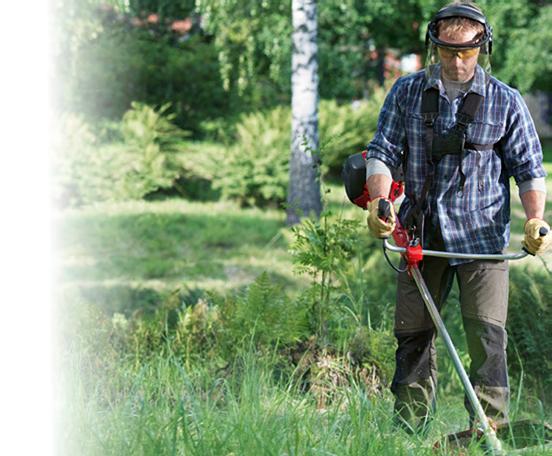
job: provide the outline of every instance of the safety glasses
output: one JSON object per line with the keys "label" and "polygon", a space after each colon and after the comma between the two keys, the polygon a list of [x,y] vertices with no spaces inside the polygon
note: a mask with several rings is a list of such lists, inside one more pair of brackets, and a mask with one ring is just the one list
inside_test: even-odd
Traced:
{"label": "safety glasses", "polygon": [[446,59],[450,59],[456,56],[463,60],[468,59],[477,55],[479,51],[479,47],[466,49],[462,49],[462,50],[450,48],[438,46],[437,48],[439,53],[440,57]]}

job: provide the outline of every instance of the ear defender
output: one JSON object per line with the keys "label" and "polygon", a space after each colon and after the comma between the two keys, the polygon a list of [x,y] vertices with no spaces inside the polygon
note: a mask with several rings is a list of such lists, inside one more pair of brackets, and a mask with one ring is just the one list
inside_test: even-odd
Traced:
{"label": "ear defender", "polygon": [[[471,48],[469,47],[480,47],[483,54],[491,55],[492,51],[492,28],[488,23],[486,18],[482,12],[472,6],[465,4],[453,5],[440,9],[428,25],[425,40],[425,46],[428,47],[431,42],[438,46]],[[469,19],[478,22],[484,26],[484,33],[482,39],[476,44],[469,46],[455,46],[438,39],[437,23],[441,20],[453,17],[460,17]]]}

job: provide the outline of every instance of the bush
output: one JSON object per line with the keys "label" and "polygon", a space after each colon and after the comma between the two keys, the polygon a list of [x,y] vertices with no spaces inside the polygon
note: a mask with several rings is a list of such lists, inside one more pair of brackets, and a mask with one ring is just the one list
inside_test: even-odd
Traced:
{"label": "bush", "polygon": [[306,310],[299,301],[287,298],[280,285],[272,281],[265,271],[244,290],[223,296],[210,292],[201,293],[178,289],[170,293],[160,293],[153,305],[136,309],[125,308],[115,312],[84,300],[79,293],[76,300],[64,305],[63,336],[87,351],[86,355],[92,359],[104,357],[103,353],[109,354],[111,360],[130,358],[141,360],[164,353],[170,347],[171,353],[183,358],[186,363],[195,362],[204,363],[206,357],[218,361],[232,362],[242,349],[248,350],[253,349],[256,353],[264,354],[293,347],[309,336]]}
{"label": "bush", "polygon": [[181,169],[179,177],[175,180],[174,187],[169,192],[192,200],[207,201],[212,201],[220,198],[220,192],[219,187],[215,188],[215,184],[218,172],[217,171],[222,165],[221,158],[223,151],[221,144],[204,141],[199,142],[186,142],[181,144],[182,148],[182,152],[180,155],[180,165]]}
{"label": "bush", "polygon": [[173,124],[174,114],[168,114],[169,104],[163,105],[157,111],[149,106],[134,102],[131,109],[125,114],[119,127],[122,143],[100,144],[97,138],[80,116],[68,115],[63,118],[60,125],[60,138],[56,147],[57,153],[55,166],[56,200],[63,205],[76,205],[108,200],[139,199],[156,190],[171,187],[181,172],[181,160],[179,156],[185,132]]}
{"label": "bush", "polygon": [[272,282],[268,275],[265,271],[252,283],[243,295],[238,294],[227,297],[221,305],[220,315],[225,334],[226,346],[234,353],[239,346],[244,348],[252,346],[258,349],[270,350],[276,344],[283,346],[288,346],[296,343],[308,336],[307,310],[297,301],[292,300],[285,295],[280,286]]}
{"label": "bush", "polygon": [[384,100],[386,92],[384,88],[378,87],[373,92],[369,99],[353,104],[340,105],[331,100],[324,100],[320,103],[319,124],[320,149],[322,160],[322,173],[333,177],[340,176],[343,162],[347,156],[363,150],[376,132],[378,116]]}
{"label": "bush", "polygon": [[171,44],[168,38],[154,38],[146,30],[139,30],[116,23],[102,29],[90,39],[83,43],[72,56],[73,61],[60,64],[60,77],[64,82],[61,110],[81,113],[90,119],[119,119],[131,106],[132,100],[156,106],[171,101],[176,116],[175,123],[182,128],[199,135],[201,121],[220,117],[229,113],[229,102],[222,85],[217,54],[213,45],[205,42],[198,35],[183,43]]}
{"label": "bush", "polygon": [[82,175],[94,166],[91,160],[94,156],[94,151],[97,147],[97,138],[90,127],[81,116],[74,114],[65,114],[60,118],[53,141],[53,193],[54,202],[61,206],[73,206],[84,203],[84,196],[91,181]]}
{"label": "bush", "polygon": [[122,120],[121,129],[126,149],[127,159],[129,163],[122,184],[122,196],[138,199],[157,189],[171,187],[178,176],[181,167],[177,154],[181,151],[180,144],[186,133],[172,123],[176,115],[167,113],[170,105],[166,104],[160,107],[157,111],[149,106],[133,102],[132,109],[126,112]]}
{"label": "bush", "polygon": [[289,108],[279,107],[270,111],[244,115],[236,127],[236,142],[221,154],[217,180],[214,186],[220,189],[223,197],[237,200],[244,206],[264,206],[271,205],[276,206],[283,202],[287,191],[291,120]]}
{"label": "bush", "polygon": [[[286,200],[290,150],[291,122],[291,113],[289,107],[279,107],[265,112],[259,112],[242,116],[236,127],[235,141],[224,153],[219,175],[215,186],[220,189],[223,197],[237,200],[244,206],[278,206]],[[335,176],[339,175],[344,160],[348,155],[362,150],[375,132],[379,111],[384,98],[384,89],[377,89],[370,100],[355,105],[339,105],[334,101],[321,100],[319,112],[320,148],[322,159],[323,174]]]}

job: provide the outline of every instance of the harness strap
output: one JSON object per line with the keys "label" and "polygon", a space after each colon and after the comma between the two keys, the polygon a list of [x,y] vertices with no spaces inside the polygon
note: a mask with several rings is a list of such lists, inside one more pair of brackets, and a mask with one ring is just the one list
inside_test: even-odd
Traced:
{"label": "harness strap", "polygon": [[426,152],[428,171],[418,199],[411,191],[408,196],[413,205],[405,219],[405,226],[413,229],[418,237],[422,240],[424,216],[429,214],[430,209],[427,205],[427,197],[433,184],[436,166],[443,156],[451,153],[459,155],[460,189],[464,187],[466,177],[462,168],[462,164],[466,149],[479,150],[488,150],[494,148],[495,144],[478,144],[465,142],[467,128],[473,120],[485,97],[471,91],[466,95],[461,106],[456,115],[456,122],[448,134],[456,137],[455,142],[461,146],[458,150],[435,150],[435,144],[442,149],[445,142],[442,136],[438,138],[437,145],[434,131],[435,121],[439,113],[439,90],[433,87],[426,90],[422,93],[421,113],[424,123],[424,144]]}
{"label": "harness strap", "polygon": [[461,137],[462,147],[460,151],[459,164],[460,184],[460,188],[463,189],[465,183],[466,177],[463,171],[462,165],[465,152],[465,145],[466,131],[468,126],[474,119],[477,112],[483,101],[484,97],[474,92],[469,92],[463,100],[462,106],[457,114],[457,120],[454,128],[457,134]]}
{"label": "harness strap", "polygon": [[422,239],[424,222],[424,217],[426,210],[426,204],[427,196],[432,185],[434,173],[433,152],[434,128],[435,121],[439,113],[439,91],[435,88],[431,88],[422,93],[422,101],[421,112],[424,124],[424,144],[426,152],[428,172],[421,192],[418,199],[413,192],[408,195],[413,204],[412,208],[407,215],[405,222],[405,226],[413,231],[418,238]]}
{"label": "harness strap", "polygon": [[490,150],[494,148],[495,144],[476,144],[468,142],[465,142],[464,147],[467,149],[475,150],[479,151]]}
{"label": "harness strap", "polygon": [[474,92],[470,92],[464,98],[462,106],[457,115],[457,120],[456,125],[463,127],[464,131],[467,126],[470,123],[474,120],[475,116],[483,100],[482,96]]}

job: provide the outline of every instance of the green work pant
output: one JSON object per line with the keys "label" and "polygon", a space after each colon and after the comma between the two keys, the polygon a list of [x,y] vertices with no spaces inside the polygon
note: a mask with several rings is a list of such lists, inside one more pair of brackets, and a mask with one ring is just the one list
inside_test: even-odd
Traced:
{"label": "green work pant", "polygon": [[[460,293],[460,305],[470,358],[469,377],[486,414],[497,421],[507,421],[509,391],[506,357],[507,334],[505,330],[508,302],[508,266],[506,261],[475,261],[451,267],[446,259],[425,256],[421,268],[423,277],[438,309],[442,308],[456,275]],[[395,334],[398,344],[396,355],[396,368],[391,389],[396,398],[395,405],[396,417],[413,429],[423,428],[434,409],[437,372],[435,343],[436,331],[432,321],[413,279],[405,272],[398,275],[395,320]],[[465,404],[472,421],[474,414],[466,398]],[[442,239],[430,248],[442,250]]]}

